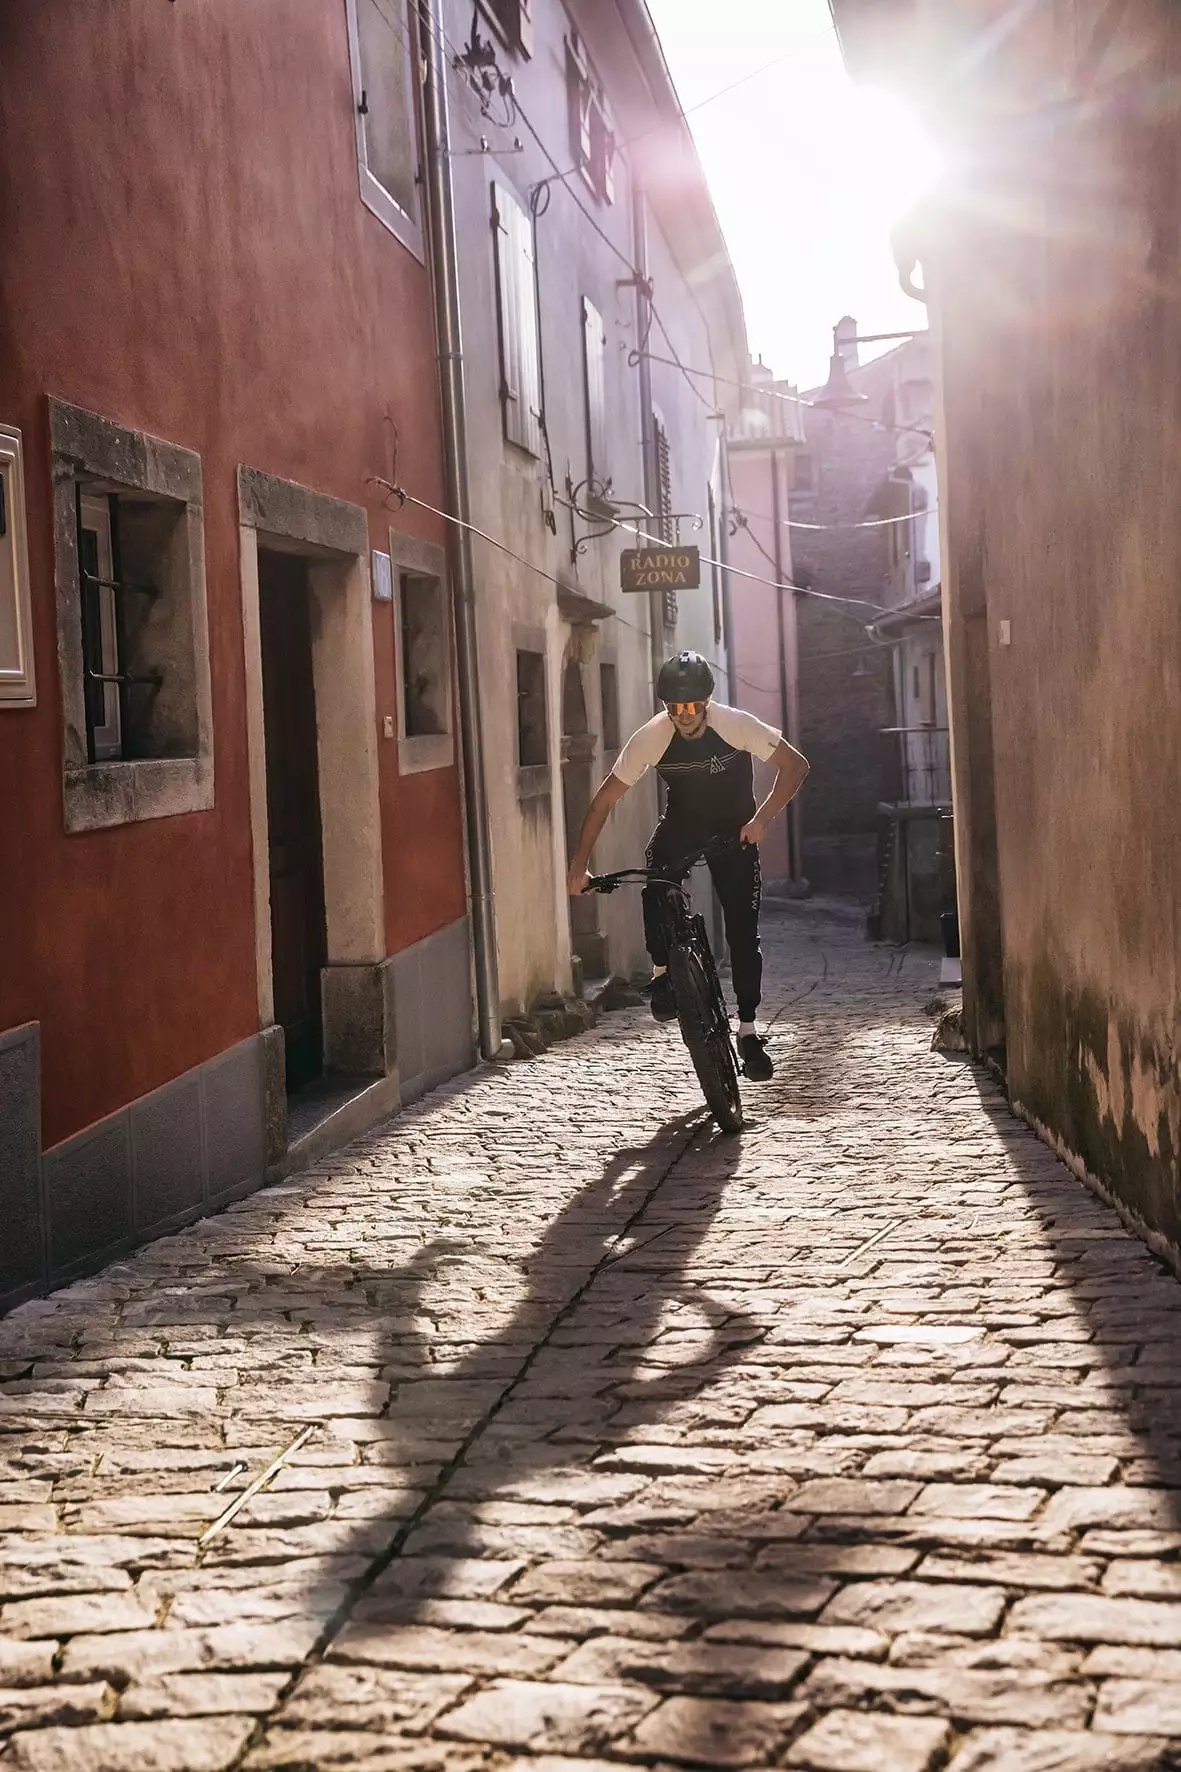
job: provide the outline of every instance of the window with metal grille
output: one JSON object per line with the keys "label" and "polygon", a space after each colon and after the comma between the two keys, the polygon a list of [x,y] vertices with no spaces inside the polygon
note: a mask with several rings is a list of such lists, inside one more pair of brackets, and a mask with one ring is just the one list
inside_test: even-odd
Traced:
{"label": "window with metal grille", "polygon": [[548,760],[548,744],[544,654],[535,651],[518,650],[516,655],[517,695],[518,764],[522,769],[546,764]]}
{"label": "window with metal grille", "polygon": [[534,456],[541,455],[541,381],[533,218],[507,186],[497,182],[492,185],[492,217],[495,243],[499,326],[501,397],[505,438]]}
{"label": "window with metal grille", "polygon": [[62,723],[63,792],[66,830],[82,830],[208,809],[214,802],[212,717],[204,567],[202,471],[195,453],[56,400],[49,401],[56,548],[55,574]]}
{"label": "window with metal grille", "polygon": [[188,574],[177,580],[176,559],[183,533],[185,507],[176,500],[113,492],[82,483],[77,484],[77,533],[83,688],[88,759],[91,763],[197,755],[196,706],[183,685],[191,669]]}
{"label": "window with metal grille", "polygon": [[571,31],[566,40],[566,54],[570,149],[572,158],[590,189],[602,203],[614,201],[614,163],[616,143],[612,118],[602,82],[595,75],[577,31]]}
{"label": "window with metal grille", "polygon": [[607,466],[605,373],[606,335],[603,319],[594,305],[585,296],[582,301],[582,319],[585,399],[586,407],[587,476],[592,496],[605,496],[610,487],[610,476]]}
{"label": "window with metal grille", "polygon": [[80,494],[78,498],[78,538],[87,748],[90,761],[110,760],[122,757],[121,681],[114,549],[116,497],[104,494]]}

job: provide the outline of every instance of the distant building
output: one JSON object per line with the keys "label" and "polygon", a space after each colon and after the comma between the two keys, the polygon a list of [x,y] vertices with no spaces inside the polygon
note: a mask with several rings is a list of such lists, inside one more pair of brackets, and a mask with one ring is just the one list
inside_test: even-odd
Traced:
{"label": "distant building", "polygon": [[869,906],[882,933],[896,939],[938,939],[943,901],[939,880],[940,817],[950,809],[946,698],[941,640],[936,476],[932,441],[934,395],[928,341],[910,339],[867,363],[860,362],[856,322],[846,315],[834,331],[834,357],[845,398],[829,406],[832,386],[809,390],[803,410],[804,443],[794,455],[789,509],[794,572],[811,594],[798,595],[800,744],[812,763],[803,844],[804,870],[815,890],[852,893]]}
{"label": "distant building", "polygon": [[[789,516],[794,457],[804,437],[798,391],[791,383],[777,381],[761,360],[752,367],[740,411],[728,430],[730,504],[727,513],[731,635],[729,692],[735,703],[783,731],[793,743],[800,744],[797,598],[790,587],[795,571]],[[801,831],[812,807],[808,787],[769,831],[762,853],[763,875],[768,885],[801,885],[804,871]]]}

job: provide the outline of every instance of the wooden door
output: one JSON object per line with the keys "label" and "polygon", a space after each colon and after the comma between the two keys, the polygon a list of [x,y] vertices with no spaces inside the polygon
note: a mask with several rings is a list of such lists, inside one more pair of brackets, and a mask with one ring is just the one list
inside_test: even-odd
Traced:
{"label": "wooden door", "polygon": [[310,625],[310,593],[306,563],[297,557],[259,550],[259,587],[267,795],[274,1013],[286,1036],[287,1089],[296,1090],[322,1072],[320,971],[327,959],[315,704]]}

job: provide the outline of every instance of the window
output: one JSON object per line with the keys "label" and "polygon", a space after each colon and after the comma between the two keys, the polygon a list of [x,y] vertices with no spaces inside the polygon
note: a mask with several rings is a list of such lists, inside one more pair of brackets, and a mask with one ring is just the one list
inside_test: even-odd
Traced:
{"label": "window", "polygon": [[793,457],[793,490],[800,492],[810,492],[814,490],[814,468],[813,459],[810,454],[796,452]]}
{"label": "window", "polygon": [[526,56],[531,55],[533,43],[532,0],[483,0],[484,9],[497,25],[501,33],[510,46]]}
{"label": "window", "polygon": [[390,550],[395,587],[399,765],[402,774],[450,766],[454,760],[449,603],[443,549],[391,531]]}
{"label": "window", "polygon": [[361,196],[365,204],[416,256],[423,257],[419,194],[414,92],[413,9],[406,0],[347,0],[350,50]]}
{"label": "window", "polygon": [[492,193],[499,320],[501,395],[505,438],[537,458],[541,453],[541,378],[532,218],[512,192],[501,183],[494,183]]}
{"label": "window", "polygon": [[620,726],[617,665],[612,662],[601,662],[600,667],[600,704],[602,741],[605,752],[616,752],[620,746]]}
{"label": "window", "polygon": [[[656,488],[655,530],[663,543],[671,545],[676,539],[673,518],[671,455],[668,433],[660,413],[654,410],[652,419]],[[675,627],[678,614],[678,601],[676,591],[667,589],[662,593],[664,625],[669,628]]]}
{"label": "window", "polygon": [[607,469],[605,376],[606,334],[602,318],[593,304],[585,296],[582,301],[584,374],[586,409],[587,471],[591,495],[605,496],[610,488],[610,476]]}
{"label": "window", "polygon": [[436,736],[446,731],[446,636],[440,584],[436,579],[408,573],[401,576],[401,628],[403,683],[403,730],[406,737]]}
{"label": "window", "polygon": [[80,494],[78,500],[78,537],[82,622],[82,637],[88,754],[91,762],[122,757],[120,690],[122,679],[117,629],[116,586],[113,531],[117,497],[109,494]]}
{"label": "window", "polygon": [[22,440],[20,431],[0,425],[0,708],[33,707],[36,699],[31,622],[31,604],[26,535]]}
{"label": "window", "polygon": [[74,831],[205,809],[213,805],[212,735],[203,548],[203,491],[200,458],[192,452],[60,402],[51,400],[58,640],[63,722],[63,783],[66,829]]}
{"label": "window", "polygon": [[523,769],[546,765],[548,757],[544,654],[536,651],[518,650],[516,655],[517,669],[518,764]]}
{"label": "window", "polygon": [[566,40],[566,53],[569,132],[571,156],[587,184],[601,202],[611,203],[614,198],[615,135],[604,89],[591,68],[578,33],[572,30]]}

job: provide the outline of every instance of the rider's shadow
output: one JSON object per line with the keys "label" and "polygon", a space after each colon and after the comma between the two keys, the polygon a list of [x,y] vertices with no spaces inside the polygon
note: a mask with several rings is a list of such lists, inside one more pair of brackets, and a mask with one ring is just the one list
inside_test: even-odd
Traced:
{"label": "rider's shadow", "polygon": [[[393,1489],[403,1480],[426,1485],[415,1519],[390,1525],[384,1549],[378,1518],[357,1518],[354,1538],[340,1537],[333,1552],[368,1562],[336,1624],[353,1615],[371,1630],[433,1621],[440,1601],[511,1600],[524,1564],[538,1593],[547,1579],[536,1572],[540,1547],[559,1591],[566,1566],[576,1563],[583,1583],[602,1530],[580,1524],[598,1500],[641,1483],[603,1482],[601,1472],[627,1446],[653,1438],[674,1452],[711,1386],[757,1334],[738,1305],[714,1298],[690,1271],[717,1215],[733,1160],[701,1161],[703,1132],[697,1135],[693,1178],[660,1187],[699,1112],[667,1125],[645,1145],[621,1150],[553,1219],[536,1245],[504,1271],[504,1260],[456,1238],[427,1243],[403,1268],[381,1272],[365,1266],[317,1270],[317,1286],[347,1310],[350,1359],[388,1373],[395,1387],[365,1457],[379,1456]],[[444,1363],[457,1338],[453,1301],[433,1334],[427,1327],[450,1290],[470,1284],[474,1309],[494,1304],[498,1270],[500,1288],[517,1293],[516,1303],[497,1329]],[[433,1469],[423,1460],[455,1446]]]}

